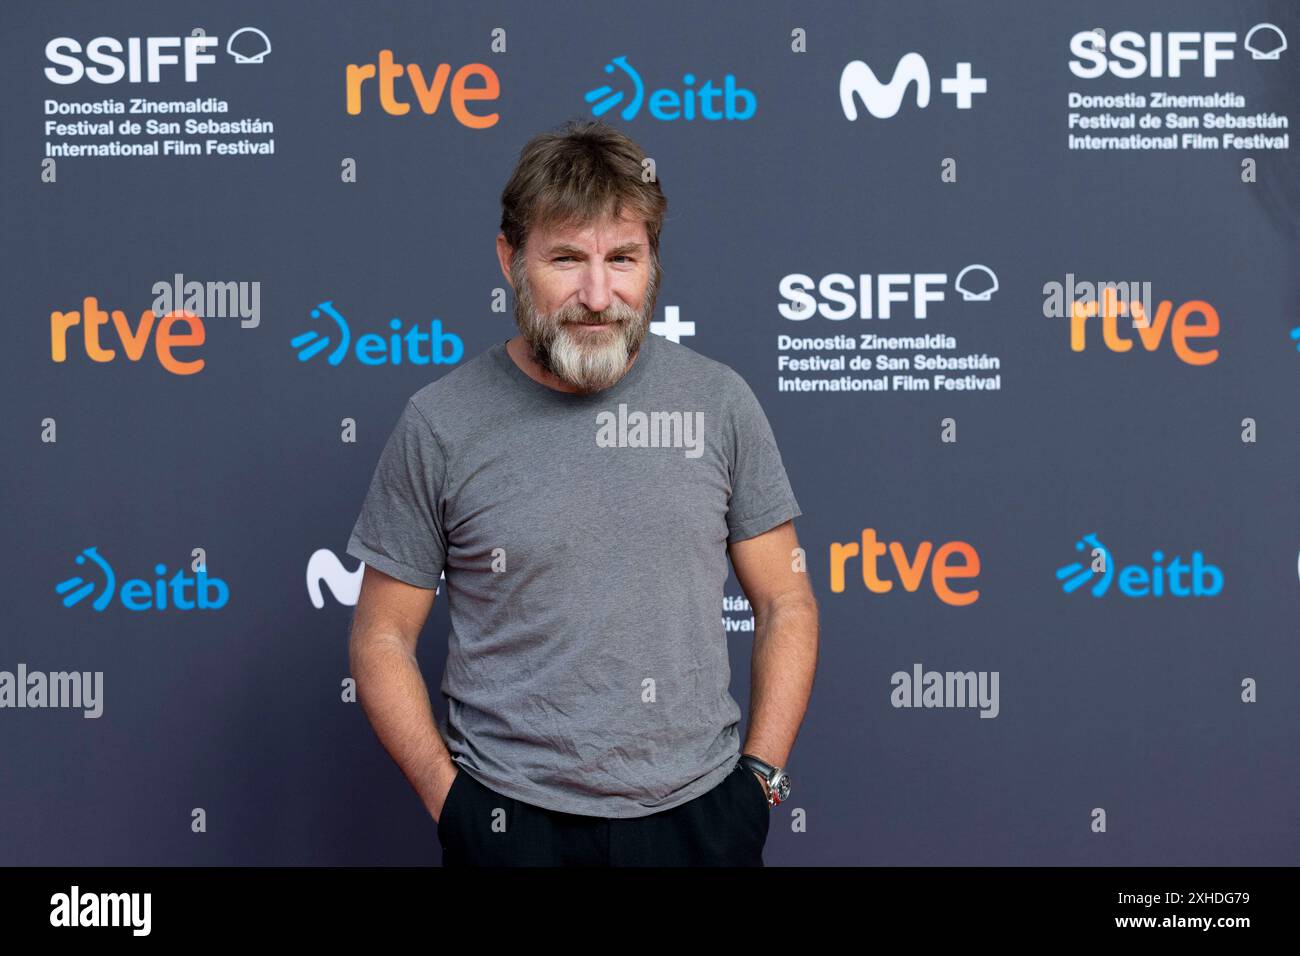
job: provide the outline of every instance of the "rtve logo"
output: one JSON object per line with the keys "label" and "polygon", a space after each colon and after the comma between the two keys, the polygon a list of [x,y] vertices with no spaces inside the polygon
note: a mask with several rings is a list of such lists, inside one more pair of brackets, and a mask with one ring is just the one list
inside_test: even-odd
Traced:
{"label": "rtve logo", "polygon": [[[389,321],[390,334],[388,338],[376,333],[367,333],[356,339],[355,348],[351,350],[352,336],[348,322],[334,306],[332,300],[324,300],[310,311],[312,320],[327,316],[334,323],[332,328],[327,324],[321,329],[309,329],[290,340],[291,346],[297,350],[299,362],[305,362],[328,349],[327,361],[330,366],[340,366],[345,356],[353,353],[361,364],[375,366],[388,364],[401,365],[403,360],[412,365],[448,365],[458,363],[464,352],[463,340],[455,334],[443,332],[440,319],[431,320],[427,334],[414,324],[403,334],[401,318],[394,318]],[[420,346],[428,343],[428,353],[421,353]],[[449,346],[452,354],[446,354]]]}
{"label": "rtve logo", "polygon": [[1209,365],[1218,359],[1219,351],[1213,348],[1197,351],[1190,346],[1189,340],[1202,337],[1211,338],[1218,335],[1220,322],[1218,313],[1211,304],[1202,300],[1192,300],[1184,303],[1175,310],[1170,300],[1163,300],[1156,306],[1154,316],[1146,317],[1141,300],[1121,301],[1113,288],[1105,287],[1102,291],[1101,315],[1095,298],[1086,301],[1074,301],[1071,306],[1070,331],[1070,347],[1073,352],[1083,352],[1086,347],[1086,326],[1089,318],[1100,319],[1102,343],[1113,352],[1129,352],[1135,343],[1121,334],[1120,316],[1130,317],[1132,321],[1125,323],[1132,327],[1145,352],[1153,352],[1160,346],[1168,329],[1170,346],[1177,357],[1186,364],[1197,366]]}
{"label": "rtve logo", "polygon": [[[86,296],[82,311],[50,312],[51,359],[58,364],[67,361],[68,331],[79,324],[82,328],[81,341],[87,356],[98,364],[116,360],[117,351],[101,342],[101,330],[111,322],[112,335],[121,346],[129,362],[140,362],[152,337],[155,356],[164,369],[175,375],[191,375],[201,371],[206,363],[203,359],[180,359],[175,354],[176,348],[196,348],[204,344],[206,334],[203,320],[196,314],[182,309],[169,312],[159,319],[153,309],[145,309],[133,330],[123,310],[113,310],[111,315],[99,308],[96,296]],[[177,325],[184,325],[184,332],[175,331]]]}
{"label": "rtve logo", "polygon": [[[931,541],[921,541],[910,559],[903,544],[899,542],[882,542],[877,539],[875,529],[863,529],[861,542],[830,543],[830,585],[833,592],[842,593],[846,588],[845,568],[850,558],[861,557],[862,584],[872,593],[883,594],[892,590],[895,582],[881,577],[878,572],[878,559],[888,554],[899,581],[907,592],[915,593],[922,584],[928,563],[930,572],[930,587],[939,599],[952,606],[967,606],[978,600],[979,591],[974,589],[958,592],[949,587],[949,578],[976,578],[980,571],[980,560],[977,552],[970,544],[959,541],[944,542],[936,551]],[[952,559],[961,559],[956,564]]]}
{"label": "rtve logo", "polygon": [[[721,90],[709,79],[697,88],[695,74],[686,72],[683,76],[684,89],[680,92],[665,87],[652,91],[648,96],[647,111],[652,118],[663,121],[704,119],[709,121],[726,120],[749,120],[756,113],[756,96],[752,91],[736,86],[734,75],[726,73]],[[584,101],[592,106],[592,115],[598,117],[627,100],[619,115],[626,121],[633,120],[647,99],[644,83],[638,71],[629,64],[625,54],[612,59],[603,69],[606,74],[615,75],[616,68],[626,79],[631,91],[616,91],[611,85],[602,85],[589,90],[584,96]]]}
{"label": "rtve logo", "polygon": [[1082,537],[1075,545],[1076,550],[1088,553],[1091,562],[1086,566],[1078,561],[1059,567],[1054,575],[1067,595],[1092,582],[1090,590],[1095,599],[1102,597],[1118,577],[1117,590],[1128,597],[1162,597],[1215,596],[1223,590],[1224,574],[1217,566],[1203,562],[1202,552],[1194,551],[1189,564],[1174,556],[1163,568],[1164,552],[1157,550],[1152,552],[1153,567],[1149,570],[1137,564],[1125,566],[1117,571],[1110,550],[1099,541],[1094,532]]}
{"label": "rtve logo", "polygon": [[[1108,36],[1096,29],[1075,33],[1070,39],[1070,50],[1074,57],[1068,63],[1071,74],[1084,79],[1098,78],[1107,72],[1122,79],[1182,77],[1182,63],[1201,62],[1201,71],[1206,78],[1217,77],[1217,63],[1234,60],[1237,35],[1234,31],[1201,32],[1197,31],[1152,32],[1145,36],[1134,31],[1116,31]],[[1242,46],[1256,60],[1276,60],[1287,45],[1284,33],[1273,24],[1259,23],[1246,33]]]}
{"label": "rtve logo", "polygon": [[[176,571],[170,580],[166,580],[167,569],[161,562],[153,568],[158,580],[152,583],[142,579],[130,579],[123,581],[119,592],[113,569],[94,547],[88,547],[74,559],[77,565],[86,565],[88,560],[98,567],[103,577],[102,589],[91,605],[96,612],[102,612],[112,603],[115,593],[120,594],[121,605],[130,611],[165,610],[170,606],[178,610],[216,610],[225,606],[229,597],[229,588],[222,579],[207,576],[206,570],[197,571],[194,577],[187,577],[183,568]],[[72,607],[94,592],[97,585],[78,576],[72,576],[58,583],[55,589],[65,607]],[[191,584],[193,589],[187,594],[187,587]]]}
{"label": "rtve logo", "polygon": [[[362,89],[366,80],[375,80],[380,105],[389,115],[407,115],[412,104],[399,99],[396,80],[405,75],[407,82],[402,89],[408,85],[424,115],[436,115],[445,95],[451,68],[446,61],[438,65],[431,80],[426,82],[421,66],[414,63],[403,65],[395,63],[392,51],[385,48],[378,53],[378,64],[348,64],[346,68],[346,110],[349,115],[359,115],[362,110]],[[461,125],[473,129],[487,129],[499,121],[499,113],[477,115],[469,110],[468,104],[473,101],[499,99],[500,86],[497,74],[484,63],[471,63],[460,67],[452,78],[449,99],[452,115]],[[469,86],[471,79],[482,80],[482,86]]]}

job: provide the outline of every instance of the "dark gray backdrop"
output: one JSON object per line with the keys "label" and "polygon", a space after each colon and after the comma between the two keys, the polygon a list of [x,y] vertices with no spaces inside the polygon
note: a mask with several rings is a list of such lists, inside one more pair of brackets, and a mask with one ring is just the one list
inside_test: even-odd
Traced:
{"label": "dark gray backdrop", "polygon": [[[612,57],[626,54],[654,87],[732,74],[758,101],[748,122],[619,120],[655,159],[669,200],[660,301],[697,325],[686,344],[741,371],[765,404],[805,515],[796,521],[823,614],[817,687],[789,766],[807,832],[793,832],[784,809],[772,820],[768,864],[1293,865],[1300,850],[1297,441],[1296,166],[1292,150],[1145,153],[1069,152],[1066,92],[1242,90],[1254,109],[1296,114],[1298,51],[1261,65],[1238,56],[1214,78],[1082,82],[1068,73],[1069,38],[1079,30],[1237,31],[1266,20],[1300,43],[1295,7],[1280,3],[523,4],[173,3],[3,5],[4,350],[4,609],[0,669],[104,671],[105,714],[94,721],[67,710],[0,710],[0,864],[423,864],[438,860],[434,825],[354,704],[340,701],[350,609],[329,593],[318,611],[303,586],[308,556],[321,547],[342,553],[379,451],[406,397],[444,369],[299,362],[289,344],[317,302],[333,298],[358,333],[438,317],[472,355],[513,333],[511,315],[491,311],[500,190],[528,136],[590,112],[582,98]],[[876,331],[869,322],[789,321],[778,315],[780,278],[790,273],[954,272],[972,261],[993,267],[1001,289],[982,309],[948,299],[918,331],[951,331],[1004,360],[999,393],[778,394],[776,335]],[[59,159],[57,183],[41,183],[43,102],[217,96],[276,123],[274,157]],[[49,316],[91,295],[137,320],[154,283],[180,272],[192,279],[261,281],[261,326],[209,318],[202,373],[178,378],[152,362],[51,361]],[[1152,280],[1158,298],[1211,301],[1221,318],[1217,363],[1192,369],[1169,352],[1069,351],[1066,323],[1042,316],[1042,285],[1066,276]],[[246,24],[264,29],[274,48],[262,65],[236,65],[223,53],[189,85],[169,66],[164,83],[56,86],[43,77],[48,39],[229,33]],[[830,592],[828,550],[869,528],[900,542],[967,540],[980,552],[979,602],[956,609],[926,593]],[[497,125],[471,131],[446,113],[387,116],[369,87],[361,116],[344,112],[344,69],[389,48],[401,63],[488,63],[501,79]],[[63,608],[54,589],[89,545],[109,557],[120,577],[148,576],[156,561],[175,569],[199,546],[232,595],[219,612]],[[1125,563],[1198,550],[1225,573],[1223,593],[1198,599],[1066,596],[1052,575],[1095,530]],[[839,108],[840,69],[861,58],[885,78],[906,51],[921,52],[936,77],[930,107],[849,123]],[[998,670],[1001,715],[890,706],[890,675],[919,661],[934,670]],[[439,711],[447,617],[438,599],[419,657]],[[971,110],[956,110],[937,82],[963,59],[989,84]],[[733,694],[748,707],[749,636],[732,635]],[[941,418],[956,418],[959,441],[939,442]],[[1258,182],[1240,181],[1242,157],[1258,159]],[[358,183],[340,183],[340,162],[357,160]],[[356,443],[339,441],[342,418],[359,423]],[[958,182],[940,181],[943,158],[958,160]],[[58,421],[58,443],[40,442],[44,418]],[[794,28],[807,30],[808,53],[790,52]],[[1259,441],[1241,442],[1244,417],[1258,421]],[[508,31],[505,55],[488,49],[496,27]],[[1244,678],[1258,681],[1258,703],[1241,702]],[[190,831],[193,808],[207,811],[207,833]],[[1096,807],[1107,811],[1106,833],[1091,832]]]}

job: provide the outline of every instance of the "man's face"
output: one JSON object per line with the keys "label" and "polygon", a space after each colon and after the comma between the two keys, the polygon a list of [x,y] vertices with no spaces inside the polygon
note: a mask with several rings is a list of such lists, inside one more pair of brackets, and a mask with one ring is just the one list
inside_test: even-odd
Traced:
{"label": "man's face", "polygon": [[580,392],[595,392],[617,383],[647,334],[658,292],[644,220],[608,219],[560,230],[538,225],[530,230],[524,249],[513,257],[510,271],[517,298],[516,321],[538,364]]}

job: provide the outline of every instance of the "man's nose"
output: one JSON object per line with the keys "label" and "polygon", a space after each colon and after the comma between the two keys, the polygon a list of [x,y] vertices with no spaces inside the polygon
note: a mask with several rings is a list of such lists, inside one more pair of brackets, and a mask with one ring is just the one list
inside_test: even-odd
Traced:
{"label": "man's nose", "polygon": [[579,296],[579,301],[589,310],[594,313],[600,313],[609,307],[612,301],[612,283],[609,277],[605,274],[602,266],[596,266],[586,270]]}

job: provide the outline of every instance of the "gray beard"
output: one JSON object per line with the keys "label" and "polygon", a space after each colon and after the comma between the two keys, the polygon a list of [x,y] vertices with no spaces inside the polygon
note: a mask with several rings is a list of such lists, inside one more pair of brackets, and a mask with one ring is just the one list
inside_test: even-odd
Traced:
{"label": "gray beard", "polygon": [[[516,322],[537,363],[555,377],[583,393],[597,392],[615,384],[625,373],[628,363],[640,348],[647,334],[654,306],[656,290],[652,279],[646,290],[643,309],[636,310],[617,300],[613,301],[608,309],[597,315],[579,305],[567,307],[549,316],[542,315],[535,308],[526,278],[517,277]],[[591,333],[571,328],[567,323],[600,320],[615,322],[613,328]]]}

